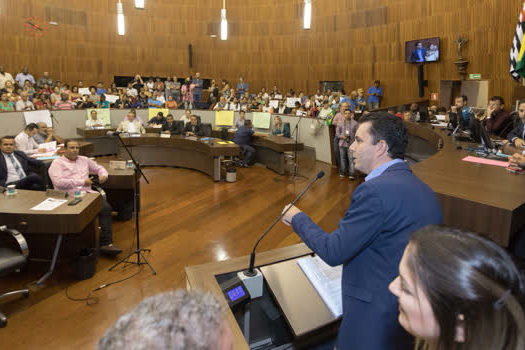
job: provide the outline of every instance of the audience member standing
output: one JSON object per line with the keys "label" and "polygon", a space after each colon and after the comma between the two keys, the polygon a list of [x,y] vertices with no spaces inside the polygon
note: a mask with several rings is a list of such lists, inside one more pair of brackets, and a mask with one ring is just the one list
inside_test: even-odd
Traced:
{"label": "audience member standing", "polygon": [[340,156],[339,169],[341,177],[349,176],[351,180],[355,180],[353,158],[352,152],[349,149],[350,145],[354,142],[356,132],[358,127],[358,123],[353,119],[353,114],[350,110],[346,109],[344,112],[344,120],[340,122],[337,126],[336,131],[337,138],[339,139],[339,152]]}
{"label": "audience member standing", "polygon": [[371,111],[380,107],[380,103],[383,96],[383,89],[380,85],[380,81],[375,79],[374,84],[374,85],[369,88],[368,91],[368,109]]}

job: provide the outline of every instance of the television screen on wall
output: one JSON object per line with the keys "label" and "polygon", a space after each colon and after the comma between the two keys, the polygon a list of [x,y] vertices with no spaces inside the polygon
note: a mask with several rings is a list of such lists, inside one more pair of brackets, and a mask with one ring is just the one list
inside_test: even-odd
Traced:
{"label": "television screen on wall", "polygon": [[422,63],[435,62],[439,61],[440,51],[440,41],[438,37],[434,38],[431,38],[408,41],[405,44],[405,59],[407,63]]}

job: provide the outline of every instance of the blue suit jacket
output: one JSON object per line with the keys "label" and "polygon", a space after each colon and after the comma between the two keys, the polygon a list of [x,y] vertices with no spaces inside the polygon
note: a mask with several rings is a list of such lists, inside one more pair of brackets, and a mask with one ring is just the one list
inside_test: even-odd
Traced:
{"label": "blue suit jacket", "polygon": [[507,136],[507,139],[511,142],[513,142],[513,139],[518,138],[523,138],[523,133],[525,125],[520,121],[516,127],[511,131],[509,133]]}
{"label": "blue suit jacket", "polygon": [[307,245],[327,263],[332,266],[343,264],[342,288],[343,298],[343,319],[339,332],[337,343],[338,350],[374,350],[413,349],[413,340],[401,327],[398,322],[398,299],[388,291],[388,285],[398,274],[398,266],[411,233],[429,224],[442,224],[442,212],[440,204],[434,192],[414,175],[405,163],[397,163],[389,167],[380,175],[358,186],[354,192],[350,206],[335,232],[327,234],[304,213],[300,213],[294,216],[292,222],[293,227]]}

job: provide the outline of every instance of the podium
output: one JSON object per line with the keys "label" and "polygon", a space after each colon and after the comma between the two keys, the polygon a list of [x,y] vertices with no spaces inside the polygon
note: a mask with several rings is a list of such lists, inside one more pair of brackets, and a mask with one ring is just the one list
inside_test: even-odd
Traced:
{"label": "podium", "polygon": [[[265,279],[265,292],[260,302],[259,299],[252,301],[251,316],[253,326],[258,313],[274,314],[279,312],[284,322],[278,323],[282,337],[298,344],[300,348],[305,342],[312,341],[336,334],[339,322],[331,313],[300,268],[295,259],[313,254],[310,249],[302,243],[295,245],[259,253],[256,260],[257,265],[261,270]],[[234,313],[230,310],[219,285],[220,281],[226,279],[247,268],[249,264],[249,255],[224,261],[189,267],[185,267],[187,289],[196,289],[208,291],[215,295],[227,311],[226,319],[232,331],[234,339],[234,349],[249,349],[240,326],[239,312]],[[275,304],[270,306],[269,301]]]}

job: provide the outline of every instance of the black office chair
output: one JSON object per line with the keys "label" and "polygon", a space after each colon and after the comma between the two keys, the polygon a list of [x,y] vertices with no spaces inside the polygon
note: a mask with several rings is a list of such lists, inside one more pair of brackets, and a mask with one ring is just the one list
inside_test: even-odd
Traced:
{"label": "black office chair", "polygon": [[200,128],[202,136],[207,137],[211,137],[212,133],[212,125],[208,123],[204,123],[200,125]]}
{"label": "black office chair", "polygon": [[[28,246],[26,241],[22,234],[16,230],[7,228],[6,226],[0,226],[0,235],[7,235],[11,242],[13,237],[16,242],[16,248],[12,248],[13,244],[4,244],[0,245],[0,275],[4,275],[15,271],[18,272],[26,263],[29,252]],[[9,297],[20,294],[24,297],[29,297],[29,289],[23,289],[4,293],[0,295],[0,299]],[[0,311],[0,328],[6,327],[7,323],[7,316]]]}

